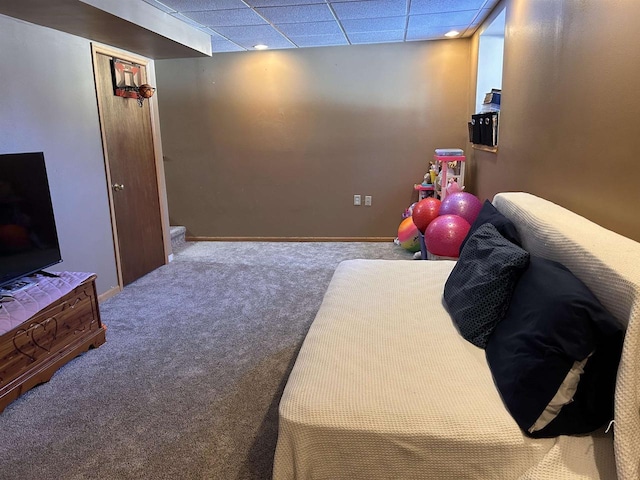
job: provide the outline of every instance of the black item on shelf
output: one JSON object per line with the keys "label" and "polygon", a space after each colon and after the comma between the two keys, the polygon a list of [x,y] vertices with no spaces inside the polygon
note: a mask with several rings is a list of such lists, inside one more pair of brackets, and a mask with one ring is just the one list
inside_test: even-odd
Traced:
{"label": "black item on shelf", "polygon": [[470,125],[471,142],[476,145],[495,146],[498,144],[498,112],[489,112],[485,113],[477,114],[472,115],[472,119]]}
{"label": "black item on shelf", "polygon": [[482,144],[488,146],[493,146],[493,138],[492,134],[493,128],[493,122],[491,114],[483,114],[482,132],[481,134]]}
{"label": "black item on shelf", "polygon": [[471,121],[472,127],[472,143],[477,144],[482,144],[481,130],[483,114],[474,114]]}

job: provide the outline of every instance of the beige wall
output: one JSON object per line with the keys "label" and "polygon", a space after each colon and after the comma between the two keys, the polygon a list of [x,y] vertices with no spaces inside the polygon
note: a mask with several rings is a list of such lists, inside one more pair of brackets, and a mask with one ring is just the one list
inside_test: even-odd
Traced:
{"label": "beige wall", "polygon": [[117,278],[105,172],[93,75],[90,44],[88,40],[0,15],[0,77],[2,88],[0,96],[0,153],[44,152],[57,229],[63,262],[49,269],[92,272],[96,273],[98,294],[102,294],[117,286]]}
{"label": "beige wall", "polygon": [[[435,147],[465,147],[469,95],[470,40],[445,41],[217,54],[210,59],[157,60],[156,65],[170,219],[173,225],[186,225],[189,235],[207,237],[395,237],[402,212],[415,198],[412,184],[421,182]],[[373,195],[373,207],[353,206],[353,194]]]}
{"label": "beige wall", "polygon": [[[525,190],[545,197],[624,235],[640,241],[640,190],[636,184],[640,175],[640,137],[638,123],[640,116],[640,57],[637,46],[640,39],[640,3],[634,0],[560,1],[509,0],[503,2],[507,9],[499,154],[474,152],[474,187],[480,197],[490,197],[500,190]],[[477,39],[472,42],[473,56],[477,48]]]}

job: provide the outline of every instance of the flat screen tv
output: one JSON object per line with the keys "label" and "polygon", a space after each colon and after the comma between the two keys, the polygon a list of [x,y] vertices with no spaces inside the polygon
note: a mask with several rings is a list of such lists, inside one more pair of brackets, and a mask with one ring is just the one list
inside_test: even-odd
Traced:
{"label": "flat screen tv", "polygon": [[43,152],[38,153],[0,154],[0,288],[13,283],[23,277],[61,262],[61,257]]}

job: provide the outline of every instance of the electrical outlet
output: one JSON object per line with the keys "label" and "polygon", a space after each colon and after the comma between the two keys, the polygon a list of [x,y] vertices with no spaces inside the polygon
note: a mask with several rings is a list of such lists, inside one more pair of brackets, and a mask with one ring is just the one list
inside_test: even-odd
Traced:
{"label": "electrical outlet", "polygon": [[371,206],[372,204],[372,196],[368,195],[366,196],[365,197],[365,206]]}
{"label": "electrical outlet", "polygon": [[354,206],[360,206],[361,204],[361,195],[354,195],[354,200],[353,202]]}

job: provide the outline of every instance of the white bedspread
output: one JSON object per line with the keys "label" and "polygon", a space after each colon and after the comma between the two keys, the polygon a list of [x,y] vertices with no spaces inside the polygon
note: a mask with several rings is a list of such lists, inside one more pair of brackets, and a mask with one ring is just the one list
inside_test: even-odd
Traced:
{"label": "white bedspread", "polygon": [[[454,264],[450,261],[411,261],[351,260],[340,264],[302,347],[281,399],[279,434],[274,466],[274,480],[478,479],[615,479],[611,434],[555,439],[531,439],[524,436],[505,408],[494,385],[483,351],[460,337],[442,303],[443,285]],[[567,472],[562,477],[552,476],[551,472]]]}

